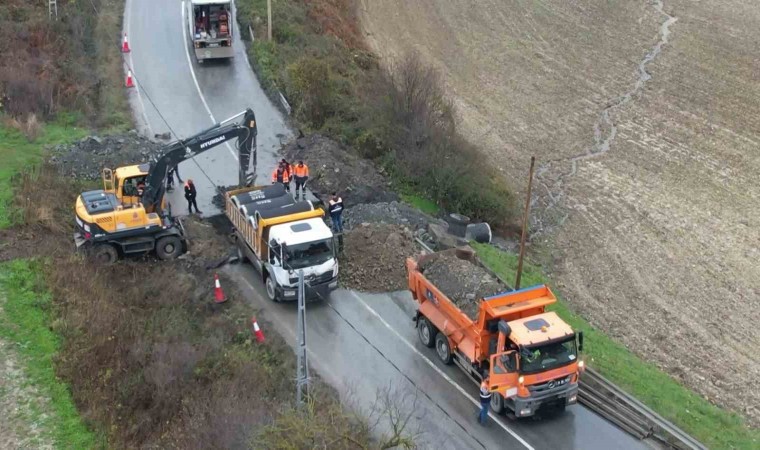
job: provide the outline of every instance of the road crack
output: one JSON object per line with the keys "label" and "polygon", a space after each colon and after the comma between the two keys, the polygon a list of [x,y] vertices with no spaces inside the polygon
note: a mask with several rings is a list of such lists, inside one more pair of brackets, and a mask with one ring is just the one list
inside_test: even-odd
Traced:
{"label": "road crack", "polygon": [[[607,102],[594,125],[594,143],[582,153],[571,157],[548,161],[539,165],[536,174],[536,179],[545,192],[543,197],[545,201],[543,211],[533,219],[532,227],[534,231],[533,236],[550,233],[556,226],[561,226],[568,217],[568,213],[562,210],[565,193],[565,181],[577,174],[579,164],[609,152],[612,144],[617,135],[617,127],[611,115],[613,111],[630,103],[640,93],[652,76],[647,70],[647,66],[655,60],[660,54],[664,45],[668,43],[671,32],[670,28],[678,19],[665,11],[663,0],[654,0],[653,7],[665,20],[661,23],[659,33],[660,37],[658,41],[639,63],[637,68],[638,78],[631,89]],[[550,175],[554,166],[570,164],[570,170],[551,179]],[[538,203],[543,195],[538,191],[531,200],[532,205]]]}

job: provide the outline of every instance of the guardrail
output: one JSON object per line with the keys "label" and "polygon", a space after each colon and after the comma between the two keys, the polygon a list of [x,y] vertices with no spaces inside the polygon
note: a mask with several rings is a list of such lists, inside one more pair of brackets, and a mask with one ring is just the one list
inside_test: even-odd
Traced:
{"label": "guardrail", "polygon": [[[705,446],[634,398],[592,369],[587,367],[580,379],[579,396],[579,402],[599,415],[608,420],[638,439],[650,439],[667,448],[682,450],[708,450]],[[432,249],[417,237],[416,241],[427,251],[433,253]],[[505,281],[496,276],[501,281],[510,286]],[[495,276],[491,270],[488,272]]]}
{"label": "guardrail", "polygon": [[592,369],[588,368],[582,374],[580,382],[579,402],[635,437],[639,439],[651,439],[667,448],[682,450],[708,450],[705,446],[666,420],[639,401],[628,394]]}

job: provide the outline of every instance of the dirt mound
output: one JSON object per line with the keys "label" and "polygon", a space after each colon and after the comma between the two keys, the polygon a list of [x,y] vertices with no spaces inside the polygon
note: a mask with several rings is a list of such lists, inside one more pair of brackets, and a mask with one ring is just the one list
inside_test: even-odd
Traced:
{"label": "dirt mound", "polygon": [[58,145],[52,149],[49,162],[55,166],[60,174],[69,177],[83,179],[100,180],[102,167],[113,168],[125,165],[137,164],[146,162],[162,153],[162,144],[155,142],[131,132],[126,134],[101,137],[97,136],[89,136],[71,145]]}
{"label": "dirt mound", "polygon": [[473,320],[477,319],[479,303],[482,298],[502,292],[508,288],[482,268],[471,262],[457,258],[455,253],[439,253],[435,258],[425,262],[420,267],[425,277],[433,283],[469,317]]}
{"label": "dirt mound", "polygon": [[405,263],[407,257],[412,256],[418,252],[412,233],[409,228],[396,225],[378,224],[363,224],[346,233],[344,239],[344,249],[340,268],[341,272],[340,277],[342,286],[352,289],[373,292],[384,292],[402,290],[406,288],[407,282]]}
{"label": "dirt mound", "polygon": [[387,202],[399,200],[398,196],[389,190],[389,182],[378,167],[371,162],[359,157],[338,142],[317,134],[298,139],[283,147],[282,154],[288,161],[295,162],[302,160],[310,167],[310,177],[308,186],[316,195],[324,200],[331,192],[336,191],[341,195],[347,207],[362,203]]}

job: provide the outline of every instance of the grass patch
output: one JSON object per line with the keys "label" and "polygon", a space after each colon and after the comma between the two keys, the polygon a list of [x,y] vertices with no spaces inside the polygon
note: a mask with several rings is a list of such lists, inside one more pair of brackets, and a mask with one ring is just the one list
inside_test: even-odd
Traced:
{"label": "grass patch", "polygon": [[13,197],[13,177],[19,172],[40,162],[43,152],[44,146],[62,143],[71,142],[86,135],[86,131],[65,123],[55,123],[47,125],[43,125],[41,134],[34,142],[30,142],[22,132],[4,125],[0,125],[0,229],[13,225],[18,219],[18,211],[14,211],[11,207],[11,201]]}
{"label": "grass patch", "polygon": [[439,206],[433,201],[423,197],[418,194],[403,194],[402,192],[401,197],[403,201],[413,206],[423,212],[433,216],[440,214],[441,210]]}
{"label": "grass patch", "polygon": [[58,354],[61,343],[60,338],[50,330],[51,318],[51,297],[42,280],[40,263],[24,260],[17,260],[0,265],[0,291],[5,299],[3,306],[4,313],[0,321],[0,336],[16,344],[15,348],[26,365],[26,374],[33,383],[50,401],[51,410],[43,412],[37,410],[33,411],[35,423],[41,423],[58,448],[69,448],[86,449],[95,447],[98,443],[95,436],[84,423],[79,415],[67,385],[58,379],[53,368],[53,360]]}
{"label": "grass patch", "polygon": [[[584,350],[587,363],[606,377],[654,410],[711,448],[756,449],[760,443],[760,430],[749,428],[739,415],[719,408],[677,382],[667,374],[651,364],[643,361],[623,346],[593,327],[581,317],[570,310],[557,291],[559,302],[549,307],[574,328],[584,332],[586,342]],[[514,285],[518,255],[501,251],[489,245],[473,243],[479,257],[488,267]],[[528,264],[524,264],[521,285],[525,287],[537,284],[552,284],[539,268]]]}

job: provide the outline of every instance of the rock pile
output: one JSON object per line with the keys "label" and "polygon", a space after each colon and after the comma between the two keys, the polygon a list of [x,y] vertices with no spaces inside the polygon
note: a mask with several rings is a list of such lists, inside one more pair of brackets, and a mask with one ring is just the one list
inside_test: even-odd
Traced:
{"label": "rock pile", "polygon": [[397,225],[379,224],[362,224],[347,232],[344,237],[344,249],[340,269],[340,280],[342,285],[347,288],[370,292],[383,292],[403,290],[407,285],[407,279],[405,263],[407,257],[412,256],[418,253],[412,232],[409,228]]}
{"label": "rock pile", "polygon": [[427,279],[434,284],[469,317],[473,320],[477,320],[480,299],[505,291],[507,287],[481,267],[469,261],[458,258],[455,253],[445,252],[439,254],[434,258],[423,263],[420,268]]}
{"label": "rock pile", "polygon": [[315,134],[297,139],[282,148],[282,154],[288,161],[295,163],[299,160],[303,160],[310,168],[310,178],[307,186],[319,197],[325,202],[331,192],[336,191],[343,197],[345,206],[350,207],[357,204],[364,203],[398,201],[399,197],[389,189],[389,181],[383,174],[381,169],[370,161],[361,158],[336,141],[320,135]]}
{"label": "rock pile", "polygon": [[120,166],[143,163],[162,154],[163,144],[154,142],[131,131],[130,133],[100,137],[96,136],[89,136],[79,141],[69,145],[58,145],[52,148],[49,160],[57,169],[61,175],[82,179],[100,180],[102,168],[115,168]]}

